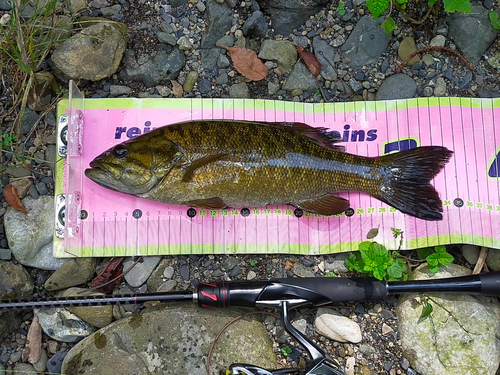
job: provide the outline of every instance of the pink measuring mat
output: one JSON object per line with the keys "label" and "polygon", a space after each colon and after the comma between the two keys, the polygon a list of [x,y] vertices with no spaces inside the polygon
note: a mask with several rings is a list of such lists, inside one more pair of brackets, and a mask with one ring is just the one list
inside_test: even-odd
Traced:
{"label": "pink measuring mat", "polygon": [[[356,250],[372,228],[379,228],[379,234],[373,239],[391,249],[398,249],[401,238],[394,239],[392,228],[403,230],[401,249],[409,249],[454,243],[466,243],[500,249],[500,99],[438,98],[396,101],[316,104],[254,100],[210,99],[85,99],[81,119],[82,131],[81,146],[72,173],[82,174],[70,181],[81,181],[81,191],[78,195],[79,220],[75,221],[71,238],[56,238],[55,255],[91,257],[141,255],[239,253],[276,253],[321,254]],[[442,145],[456,152],[449,163],[433,182],[443,201],[444,219],[438,222],[429,222],[408,216],[367,195],[347,192],[340,195],[350,200],[351,208],[341,215],[327,217],[306,213],[289,206],[250,207],[246,209],[210,210],[169,205],[137,198],[103,188],[84,177],[83,172],[93,158],[114,145],[158,127],[189,120],[206,120],[217,119],[274,122],[302,122],[315,127],[325,127],[340,132],[347,152],[369,156],[376,156],[425,145]],[[70,193],[64,178],[64,168],[59,166],[56,193]],[[59,107],[60,114],[67,112],[68,101],[62,101]],[[66,207],[66,212],[74,211],[76,207]]]}

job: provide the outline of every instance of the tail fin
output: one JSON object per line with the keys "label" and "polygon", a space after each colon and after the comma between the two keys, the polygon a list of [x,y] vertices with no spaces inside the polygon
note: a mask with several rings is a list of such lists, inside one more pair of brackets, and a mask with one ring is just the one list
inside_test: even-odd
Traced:
{"label": "tail fin", "polygon": [[425,146],[380,157],[381,173],[383,177],[379,192],[373,196],[405,213],[421,219],[433,221],[442,220],[442,203],[437,192],[430,182],[443,168],[454,153],[444,147],[436,146]]}

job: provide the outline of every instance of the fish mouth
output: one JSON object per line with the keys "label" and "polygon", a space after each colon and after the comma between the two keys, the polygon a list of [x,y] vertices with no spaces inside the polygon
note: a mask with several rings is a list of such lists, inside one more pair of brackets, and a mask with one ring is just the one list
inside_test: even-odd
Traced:
{"label": "fish mouth", "polygon": [[95,160],[89,163],[90,168],[84,170],[85,176],[101,186],[109,188],[111,186],[105,182],[106,180],[113,181],[114,179],[112,173],[101,164]]}

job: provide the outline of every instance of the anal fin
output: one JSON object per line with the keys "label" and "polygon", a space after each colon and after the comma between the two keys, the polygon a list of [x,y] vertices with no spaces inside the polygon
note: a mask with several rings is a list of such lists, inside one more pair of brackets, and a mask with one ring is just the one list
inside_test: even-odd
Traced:
{"label": "anal fin", "polygon": [[183,203],[188,206],[194,207],[198,207],[208,209],[223,209],[227,206],[220,197],[214,197],[213,198],[203,199],[194,200]]}
{"label": "anal fin", "polygon": [[338,196],[332,195],[326,195],[315,199],[294,204],[297,207],[306,211],[318,214],[325,215],[335,215],[343,212],[348,209],[350,205],[349,201],[345,199]]}

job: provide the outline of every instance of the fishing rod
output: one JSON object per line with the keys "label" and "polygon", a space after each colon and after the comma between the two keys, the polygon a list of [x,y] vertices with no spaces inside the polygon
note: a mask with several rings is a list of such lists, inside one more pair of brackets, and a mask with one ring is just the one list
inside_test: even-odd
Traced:
{"label": "fishing rod", "polygon": [[330,357],[325,351],[292,326],[289,315],[291,309],[304,306],[317,307],[343,302],[349,302],[373,300],[383,300],[390,294],[439,292],[477,294],[492,296],[500,296],[500,272],[488,272],[490,273],[443,279],[418,280],[395,282],[386,282],[371,278],[296,278],[274,279],[263,281],[242,281],[199,283],[195,291],[187,291],[125,295],[114,295],[55,298],[12,301],[0,301],[0,309],[21,309],[34,308],[99,306],[113,304],[135,304],[153,301],[166,302],[192,301],[205,308],[253,307],[279,308],[285,330],[305,348],[310,358],[304,371],[292,369],[269,370],[249,364],[232,364],[227,372],[228,375],[345,375],[338,362]]}

